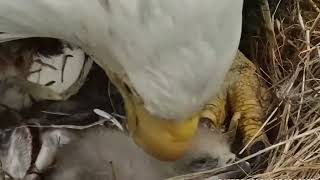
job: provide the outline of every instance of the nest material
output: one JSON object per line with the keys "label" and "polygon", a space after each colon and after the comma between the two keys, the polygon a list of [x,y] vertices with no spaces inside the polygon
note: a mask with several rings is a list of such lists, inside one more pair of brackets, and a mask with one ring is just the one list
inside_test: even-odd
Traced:
{"label": "nest material", "polygon": [[277,104],[274,108],[274,113],[270,114],[270,125],[274,124],[277,130],[273,137],[274,144],[271,148],[267,167],[264,173],[257,174],[252,177],[257,178],[285,178],[320,179],[320,89],[320,1],[316,0],[272,0],[269,1],[271,11],[262,13],[273,13],[269,15],[271,22],[266,18],[266,26],[271,31],[267,33],[268,46],[260,44],[260,50],[266,50],[266,57],[258,59],[256,59],[270,65],[262,67],[276,97]]}
{"label": "nest material", "polygon": [[273,104],[270,108],[269,116],[266,119],[269,125],[269,135],[274,144],[270,147],[249,157],[259,156],[263,153],[269,152],[267,167],[258,173],[253,172],[247,177],[266,179],[274,178],[277,179],[294,179],[298,178],[307,179],[316,179],[320,178],[320,98],[319,94],[320,88],[320,0],[261,0],[260,9],[262,21],[260,28],[254,32],[248,33],[247,35],[250,52],[247,52],[253,60],[259,64],[261,76],[269,85],[274,95]]}

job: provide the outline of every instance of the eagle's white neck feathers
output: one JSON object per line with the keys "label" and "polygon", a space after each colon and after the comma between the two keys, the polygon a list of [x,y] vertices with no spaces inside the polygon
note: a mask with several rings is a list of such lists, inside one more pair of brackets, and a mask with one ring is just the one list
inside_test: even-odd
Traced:
{"label": "eagle's white neck feathers", "polygon": [[96,59],[98,64],[111,70],[120,75],[127,74],[131,84],[143,99],[146,108],[155,115],[171,119],[183,119],[195,112],[219,90],[225,75],[232,62],[237,49],[240,37],[241,27],[242,0],[108,0],[0,0],[0,32],[8,32],[14,34],[23,34],[23,36],[36,36],[60,38],[80,46]]}

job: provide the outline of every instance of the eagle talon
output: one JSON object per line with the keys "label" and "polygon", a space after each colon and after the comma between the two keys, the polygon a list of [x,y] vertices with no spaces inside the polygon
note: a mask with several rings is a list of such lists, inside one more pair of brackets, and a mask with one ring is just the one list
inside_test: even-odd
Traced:
{"label": "eagle talon", "polygon": [[235,113],[234,113],[231,119],[230,124],[228,128],[228,132],[227,130],[229,136],[230,142],[234,142],[236,135],[239,124],[238,124],[241,117],[241,114],[237,112]]}
{"label": "eagle talon", "polygon": [[[200,117],[211,121],[214,127],[218,129],[225,129],[223,125],[226,125],[226,117],[227,112],[231,112],[232,116],[227,131],[231,143],[235,141],[237,130],[243,135],[243,146],[250,144],[245,151],[249,154],[254,153],[269,146],[270,144],[264,130],[260,131],[261,127],[263,126],[264,110],[266,103],[266,91],[256,75],[256,70],[255,65],[240,52],[238,52],[231,68],[226,76],[224,85],[222,90],[218,96],[206,105],[201,113]],[[252,141],[255,136],[257,138]]]}
{"label": "eagle talon", "polygon": [[[261,84],[256,73],[256,68],[254,64],[249,60],[240,52],[238,52],[237,56],[226,78],[227,78],[226,82],[228,82],[227,89],[228,102],[231,108],[231,112],[239,113],[238,118],[239,130],[243,137],[243,144],[245,145],[249,143],[251,144],[247,152],[251,154],[252,153],[260,150],[266,147],[270,144],[266,135],[264,131],[260,131],[263,125],[264,113],[264,101],[262,96],[266,96],[261,93],[265,91],[263,84]],[[257,137],[257,138],[252,141],[253,137]]]}
{"label": "eagle talon", "polygon": [[205,119],[210,121],[215,128],[220,129],[224,125],[226,116],[226,95],[225,91],[221,91],[221,93],[214,99],[204,106],[204,107],[201,113],[200,114],[201,119]]}

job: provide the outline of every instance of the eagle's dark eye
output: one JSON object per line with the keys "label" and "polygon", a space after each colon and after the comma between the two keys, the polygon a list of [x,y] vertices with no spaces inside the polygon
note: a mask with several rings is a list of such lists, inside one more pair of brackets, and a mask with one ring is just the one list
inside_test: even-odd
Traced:
{"label": "eagle's dark eye", "polygon": [[123,85],[126,91],[127,92],[131,95],[133,95],[137,97],[141,97],[140,96],[137,92],[136,90],[135,92],[135,89],[129,87],[131,86],[129,86],[125,83],[123,83]]}
{"label": "eagle's dark eye", "polygon": [[133,94],[131,89],[128,85],[124,83],[124,87],[127,92],[131,94]]}

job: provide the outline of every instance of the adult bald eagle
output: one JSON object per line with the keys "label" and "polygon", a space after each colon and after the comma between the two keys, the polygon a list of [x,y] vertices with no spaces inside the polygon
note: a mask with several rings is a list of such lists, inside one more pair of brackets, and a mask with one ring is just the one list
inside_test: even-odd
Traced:
{"label": "adult bald eagle", "polygon": [[178,158],[184,153],[196,131],[201,108],[213,98],[220,90],[226,74],[232,63],[237,51],[241,32],[243,0],[204,0],[198,1],[188,0],[74,0],[0,0],[0,32],[7,32],[1,42],[10,40],[31,37],[49,37],[65,40],[81,47],[101,66],[120,92],[124,99],[127,113],[129,128],[136,143],[142,147],[147,152],[162,160],[173,160]]}

